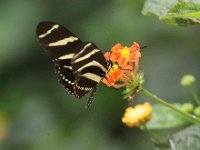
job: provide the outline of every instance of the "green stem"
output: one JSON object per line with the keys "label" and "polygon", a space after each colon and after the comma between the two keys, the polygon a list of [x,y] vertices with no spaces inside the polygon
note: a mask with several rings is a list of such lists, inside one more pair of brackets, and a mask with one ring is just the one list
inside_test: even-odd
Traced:
{"label": "green stem", "polygon": [[200,106],[200,99],[195,90],[192,86],[190,89],[190,91],[194,99],[199,106]]}
{"label": "green stem", "polygon": [[147,90],[142,88],[141,90],[140,88],[140,92],[147,96],[148,97],[152,98],[153,99],[157,102],[177,112],[181,114],[190,120],[191,122],[200,124],[200,118],[197,117],[191,114],[185,112],[177,108],[170,104],[159,98],[158,97]]}
{"label": "green stem", "polygon": [[144,130],[148,132],[148,133],[155,141],[159,141],[162,142],[163,141],[167,139],[163,137],[148,129],[149,128],[145,125],[147,124],[143,124],[143,126]]}

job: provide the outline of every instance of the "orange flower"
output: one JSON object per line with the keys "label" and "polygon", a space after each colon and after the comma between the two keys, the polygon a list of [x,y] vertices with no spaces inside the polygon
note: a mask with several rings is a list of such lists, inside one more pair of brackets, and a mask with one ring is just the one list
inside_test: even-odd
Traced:
{"label": "orange flower", "polygon": [[117,88],[119,88],[125,86],[127,82],[131,81],[134,74],[136,74],[139,68],[139,59],[141,58],[140,47],[138,43],[134,42],[132,46],[130,47],[123,46],[119,43],[113,46],[111,50],[111,52],[107,52],[104,54],[105,58],[107,61],[110,60],[112,61],[113,65],[109,70],[102,82],[108,86],[110,87],[111,86]]}
{"label": "orange flower", "polygon": [[124,47],[119,43],[115,45],[110,49],[114,52],[116,50],[121,49]]}
{"label": "orange flower", "polygon": [[110,52],[106,52],[104,55],[104,56],[107,62],[110,58],[111,56],[111,53]]}
{"label": "orange flower", "polygon": [[122,119],[122,122],[128,126],[129,127],[138,127],[143,124],[150,120],[150,119],[152,115],[152,107],[150,103],[144,103],[143,105],[141,104],[137,105],[134,107],[128,107],[125,111],[125,113]]}
{"label": "orange flower", "polygon": [[110,87],[111,86],[115,87],[115,82],[120,79],[123,74],[122,70],[118,68],[120,67],[119,66],[115,64],[113,64],[112,68],[111,66],[109,73],[105,76],[107,77],[103,79],[103,83]]}

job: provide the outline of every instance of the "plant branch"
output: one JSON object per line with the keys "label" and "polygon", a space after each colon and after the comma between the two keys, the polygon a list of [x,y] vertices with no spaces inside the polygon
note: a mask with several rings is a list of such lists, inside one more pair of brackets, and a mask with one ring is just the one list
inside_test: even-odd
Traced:
{"label": "plant branch", "polygon": [[195,90],[192,86],[190,89],[190,91],[192,96],[198,105],[200,106],[200,99]]}
{"label": "plant branch", "polygon": [[143,88],[139,90],[141,91],[140,92],[148,97],[152,98],[152,99],[161,104],[175,111],[184,116],[189,120],[194,123],[200,124],[200,118],[197,117],[193,115],[183,111],[177,108],[170,104],[159,98],[158,97],[147,90]]}

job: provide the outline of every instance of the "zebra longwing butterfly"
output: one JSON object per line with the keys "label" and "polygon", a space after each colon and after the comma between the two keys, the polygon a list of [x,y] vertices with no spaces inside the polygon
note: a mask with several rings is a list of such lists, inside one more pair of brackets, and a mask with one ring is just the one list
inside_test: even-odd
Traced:
{"label": "zebra longwing butterfly", "polygon": [[73,95],[77,98],[80,98],[90,91],[92,91],[85,108],[87,108],[92,104],[97,88],[98,84],[105,75],[108,70],[109,66],[111,63],[106,61],[103,54],[97,47],[95,44],[88,42],[83,42],[71,32],[63,26],[59,24],[47,21],[44,21],[39,23],[36,30],[37,38],[42,47],[47,51],[49,56],[53,62],[55,67],[55,71],[58,76],[59,81],[64,87],[69,94]]}

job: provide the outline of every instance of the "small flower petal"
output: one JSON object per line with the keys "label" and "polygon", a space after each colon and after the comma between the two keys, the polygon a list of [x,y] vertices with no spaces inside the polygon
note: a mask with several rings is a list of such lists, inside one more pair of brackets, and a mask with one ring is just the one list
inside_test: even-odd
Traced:
{"label": "small flower petal", "polygon": [[113,51],[113,52],[123,48],[123,46],[119,43],[115,45],[114,45],[111,50]]}
{"label": "small flower petal", "polygon": [[110,52],[106,52],[104,55],[104,56],[107,62],[111,57],[111,53]]}
{"label": "small flower petal", "polygon": [[136,42],[135,41],[131,47],[130,46],[130,51],[133,52],[137,50],[140,50],[140,47],[138,43]]}

